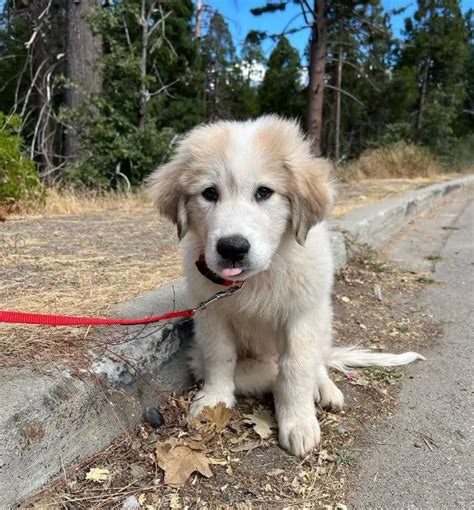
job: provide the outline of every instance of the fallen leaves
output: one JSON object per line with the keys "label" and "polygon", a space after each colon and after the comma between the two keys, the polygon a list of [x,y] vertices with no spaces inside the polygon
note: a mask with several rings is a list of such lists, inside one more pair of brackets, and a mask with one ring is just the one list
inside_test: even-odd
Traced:
{"label": "fallen leaves", "polygon": [[233,453],[245,452],[250,451],[258,447],[262,444],[260,440],[253,440],[230,448],[230,451]]}
{"label": "fallen leaves", "polygon": [[264,439],[268,439],[272,434],[272,429],[278,428],[276,422],[272,414],[269,410],[259,407],[253,413],[244,415],[245,417],[244,423],[252,424],[254,430],[260,438]]}
{"label": "fallen leaves", "polygon": [[214,476],[209,466],[210,462],[206,456],[204,451],[191,448],[187,443],[181,443],[177,438],[170,438],[156,444],[156,457],[158,465],[165,472],[164,481],[165,485],[181,485],[185,483],[188,478],[192,473],[197,472],[208,478]]}
{"label": "fallen leaves", "polygon": [[[184,484],[191,474],[197,472],[209,479],[213,475],[210,466],[215,465],[227,466],[226,471],[228,475],[232,476],[233,472],[229,457],[223,460],[209,457],[206,450],[206,445],[212,437],[222,433],[230,423],[232,411],[220,402],[215,408],[205,407],[202,413],[203,417],[201,420],[191,419],[187,421],[191,435],[185,434],[179,438],[172,437],[162,441],[157,441],[155,453],[157,464],[164,472],[164,484],[177,486]],[[246,441],[229,449],[233,453],[250,451],[258,447],[262,444],[261,439],[266,439],[272,435],[272,429],[277,427],[274,417],[269,410],[259,407],[253,413],[245,415],[244,423],[252,425],[255,432],[261,440]],[[241,435],[242,440],[246,438],[247,432]]]}
{"label": "fallen leaves", "polygon": [[197,472],[208,478],[213,475],[209,465],[214,464],[228,465],[228,461],[220,461],[210,458],[206,455],[206,444],[214,435],[222,433],[230,422],[232,411],[226,407],[224,403],[219,403],[215,408],[205,407],[202,412],[203,419],[199,420],[188,417],[187,423],[190,431],[200,432],[187,437],[179,439],[172,437],[163,441],[158,441],[156,447],[156,458],[158,466],[165,472],[164,481],[166,485],[183,485],[192,473]]}
{"label": "fallen leaves", "polygon": [[202,414],[205,421],[209,423],[216,433],[220,433],[226,428],[230,421],[232,415],[232,411],[223,404],[225,403],[219,402],[215,408],[206,407],[203,409]]}
{"label": "fallen leaves", "polygon": [[109,469],[105,468],[100,468],[94,467],[89,470],[86,475],[86,480],[90,480],[96,482],[103,482],[109,480],[111,476],[111,473]]}

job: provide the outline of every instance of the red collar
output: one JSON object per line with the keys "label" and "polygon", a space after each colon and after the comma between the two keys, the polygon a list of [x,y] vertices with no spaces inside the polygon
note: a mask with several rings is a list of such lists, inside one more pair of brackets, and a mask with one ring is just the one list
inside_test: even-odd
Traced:
{"label": "red collar", "polygon": [[195,264],[200,273],[209,280],[215,284],[227,287],[236,286],[240,286],[244,281],[235,281],[226,279],[209,269],[206,263],[205,258],[203,253],[201,253],[198,259]]}

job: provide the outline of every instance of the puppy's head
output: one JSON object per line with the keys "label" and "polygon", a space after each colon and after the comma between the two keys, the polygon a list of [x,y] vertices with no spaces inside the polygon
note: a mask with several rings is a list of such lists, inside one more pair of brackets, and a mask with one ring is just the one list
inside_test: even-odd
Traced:
{"label": "puppy's head", "polygon": [[271,115],[250,122],[221,122],[195,128],[181,141],[172,160],[155,171],[148,180],[150,193],[159,210],[176,224],[180,239],[190,230],[199,238],[209,268],[228,279],[241,280],[268,268],[286,233],[291,232],[299,244],[303,245],[310,229],[327,215],[332,202],[332,190],[330,182],[330,167],[327,161],[312,156],[309,144],[295,123]]}

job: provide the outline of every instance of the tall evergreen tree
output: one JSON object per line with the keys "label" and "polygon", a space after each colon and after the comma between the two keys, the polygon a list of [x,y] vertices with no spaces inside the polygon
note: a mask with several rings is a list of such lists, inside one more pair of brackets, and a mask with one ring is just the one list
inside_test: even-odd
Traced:
{"label": "tall evergreen tree", "polygon": [[256,32],[250,31],[247,35],[242,46],[240,56],[233,67],[228,74],[229,85],[231,89],[230,94],[230,109],[232,113],[232,118],[237,119],[243,119],[254,118],[259,114],[261,110],[258,97],[258,87],[264,77],[266,60],[263,53],[261,40]]}
{"label": "tall evergreen tree", "polygon": [[277,113],[289,117],[303,119],[305,114],[305,107],[306,101],[303,93],[302,78],[302,67],[300,57],[298,51],[292,47],[286,36],[281,36],[278,41],[268,60],[268,65],[264,79],[259,89],[258,94],[261,111],[263,113]]}
{"label": "tall evergreen tree", "polygon": [[419,86],[417,96],[415,130],[416,139],[441,154],[448,154],[455,138],[455,123],[461,118],[466,94],[466,64],[469,57],[468,34],[466,23],[461,11],[459,0],[418,0],[418,8],[412,19],[406,19],[406,45],[400,60],[400,68],[414,68]]}
{"label": "tall evergreen tree", "polygon": [[201,48],[203,61],[207,82],[205,94],[206,116],[211,120],[215,120],[221,118],[231,118],[230,100],[231,88],[227,79],[229,71],[235,72],[236,58],[236,52],[232,37],[227,24],[223,16],[216,10],[210,19],[208,31],[202,39]]}

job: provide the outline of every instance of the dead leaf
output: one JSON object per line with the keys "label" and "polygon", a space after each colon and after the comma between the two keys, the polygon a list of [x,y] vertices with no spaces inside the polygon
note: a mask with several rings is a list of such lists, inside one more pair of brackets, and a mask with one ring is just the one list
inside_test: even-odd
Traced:
{"label": "dead leaf", "polygon": [[242,434],[242,435],[238,437],[234,437],[230,438],[229,442],[234,445],[242,442],[248,437],[249,433],[249,431],[247,431]]}
{"label": "dead leaf", "polygon": [[187,424],[189,429],[192,430],[199,430],[202,426],[202,425],[201,421],[193,417],[192,415],[188,414],[186,417]]}
{"label": "dead leaf", "polygon": [[260,407],[251,414],[244,415],[246,418],[243,423],[248,423],[253,425],[254,431],[263,439],[269,438],[272,434],[271,428],[277,428],[276,422],[272,414],[269,410]]}
{"label": "dead leaf", "polygon": [[237,453],[246,451],[250,451],[260,446],[262,441],[258,440],[252,440],[254,441],[249,441],[243,444],[230,448],[230,452]]}
{"label": "dead leaf", "polygon": [[202,410],[202,414],[204,418],[207,422],[215,427],[215,432],[218,433],[222,432],[226,427],[229,424],[232,412],[224,403],[220,402],[215,407],[211,408],[207,406]]}
{"label": "dead leaf", "polygon": [[185,444],[190,448],[193,450],[204,450],[204,444],[202,441],[198,441],[190,439],[191,440],[186,440]]}
{"label": "dead leaf", "polygon": [[47,497],[49,498],[42,499],[32,504],[32,508],[35,510],[43,510],[46,508],[53,510],[60,510],[64,508],[63,504],[59,503],[55,500],[52,498]]}
{"label": "dead leaf", "polygon": [[179,509],[183,508],[182,503],[181,497],[178,495],[176,494],[172,496],[170,500],[170,508],[173,509]]}
{"label": "dead leaf", "polygon": [[209,460],[202,451],[195,450],[184,444],[178,444],[176,438],[171,438],[163,442],[158,442],[156,448],[156,456],[158,465],[165,472],[164,483],[167,485],[182,485],[195,470],[208,478],[214,475],[209,466]]}
{"label": "dead leaf", "polygon": [[86,480],[89,480],[97,482],[103,482],[109,479],[110,479],[111,474],[109,469],[105,468],[91,468],[86,475]]}
{"label": "dead leaf", "polygon": [[209,463],[213,465],[221,465],[226,466],[228,463],[229,462],[225,459],[221,459],[209,458]]}
{"label": "dead leaf", "polygon": [[268,473],[269,476],[278,476],[285,473],[285,470],[284,470],[280,468],[277,468],[270,470]]}

